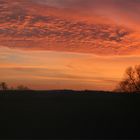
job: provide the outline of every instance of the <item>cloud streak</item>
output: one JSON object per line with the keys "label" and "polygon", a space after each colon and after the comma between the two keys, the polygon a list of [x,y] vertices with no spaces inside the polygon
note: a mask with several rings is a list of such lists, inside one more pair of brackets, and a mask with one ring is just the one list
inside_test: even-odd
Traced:
{"label": "cloud streak", "polygon": [[[97,56],[90,54],[86,54],[58,52],[38,51],[37,52],[29,51],[29,52],[18,49],[11,49],[2,47],[0,50],[0,56],[6,56],[4,58],[0,57],[0,76],[2,81],[6,81],[11,85],[15,85],[22,84],[27,85],[34,89],[96,89],[113,90],[116,85],[123,75],[125,68],[131,65],[138,64],[140,60],[140,56],[113,56],[115,57],[110,56],[106,57],[107,56]],[[16,60],[15,58],[16,55]]]}

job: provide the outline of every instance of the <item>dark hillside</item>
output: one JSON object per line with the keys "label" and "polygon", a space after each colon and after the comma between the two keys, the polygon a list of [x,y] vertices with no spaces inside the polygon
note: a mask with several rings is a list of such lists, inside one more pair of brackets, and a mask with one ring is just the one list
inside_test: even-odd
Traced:
{"label": "dark hillside", "polygon": [[139,128],[140,124],[140,94],[127,95],[129,94],[116,94],[104,92],[88,91],[69,91],[65,90],[63,91],[0,91],[0,127],[1,129],[0,134],[0,138],[134,138],[140,138]]}

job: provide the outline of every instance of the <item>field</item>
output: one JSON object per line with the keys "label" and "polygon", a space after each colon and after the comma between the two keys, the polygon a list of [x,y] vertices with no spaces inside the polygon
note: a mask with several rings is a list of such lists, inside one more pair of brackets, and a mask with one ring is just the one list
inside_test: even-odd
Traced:
{"label": "field", "polygon": [[139,128],[140,126],[140,94],[134,94],[131,95],[127,94],[117,94],[108,92],[86,91],[71,91],[66,90],[62,91],[0,91],[0,138],[50,138],[64,138],[62,139],[71,138],[101,138],[99,139],[106,138],[123,138],[140,138]]}

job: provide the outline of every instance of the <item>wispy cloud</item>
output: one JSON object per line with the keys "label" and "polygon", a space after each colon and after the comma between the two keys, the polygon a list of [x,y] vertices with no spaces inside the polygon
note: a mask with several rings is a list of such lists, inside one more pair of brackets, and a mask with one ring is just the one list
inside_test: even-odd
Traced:
{"label": "wispy cloud", "polygon": [[[1,81],[6,81],[10,84],[15,84],[13,85],[21,84],[28,85],[33,88],[38,89],[60,89],[64,88],[71,89],[105,89],[110,90],[114,88],[123,75],[123,73],[127,67],[132,65],[139,64],[140,58],[139,56],[107,56],[109,57],[103,56],[98,56],[90,54],[57,52],[41,51],[29,51],[29,52],[18,49],[0,48],[0,56],[4,53],[5,58],[0,59],[0,73]],[[20,58],[20,61],[17,59],[11,57],[16,55],[17,53],[17,58]]]}

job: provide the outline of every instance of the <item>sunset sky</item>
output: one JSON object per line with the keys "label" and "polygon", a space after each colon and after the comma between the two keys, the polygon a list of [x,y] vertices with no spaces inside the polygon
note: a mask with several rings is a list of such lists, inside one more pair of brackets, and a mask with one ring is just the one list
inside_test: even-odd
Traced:
{"label": "sunset sky", "polygon": [[9,85],[14,86],[22,84],[28,86],[33,89],[68,89],[83,90],[87,89],[92,90],[113,90],[116,86],[118,82],[122,79],[124,72],[127,67],[140,64],[140,17],[139,19],[140,11],[140,0],[0,0],[0,81],[6,81]]}

